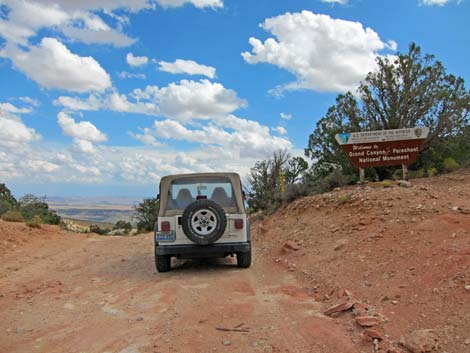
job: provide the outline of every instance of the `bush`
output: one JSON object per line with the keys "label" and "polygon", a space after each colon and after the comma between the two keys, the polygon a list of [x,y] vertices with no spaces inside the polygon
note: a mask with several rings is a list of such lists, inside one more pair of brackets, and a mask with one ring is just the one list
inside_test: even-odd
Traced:
{"label": "bush", "polygon": [[30,220],[29,220],[25,223],[28,227],[33,228],[41,228],[41,225],[42,221],[40,217],[36,215]]}
{"label": "bush", "polygon": [[49,207],[44,197],[41,198],[31,194],[27,194],[18,201],[18,209],[21,213],[24,219],[28,220],[32,219],[36,215],[42,219],[43,223],[50,224],[58,225],[61,221],[61,217],[54,211],[49,209]]}
{"label": "bush", "polygon": [[394,186],[394,182],[391,180],[383,180],[385,181],[381,181],[383,182],[381,183],[384,188],[390,188]]}
{"label": "bush", "polygon": [[132,226],[130,222],[126,222],[121,220],[117,222],[116,223],[113,227],[113,230],[122,229],[126,231],[126,232],[130,232],[132,230]]}
{"label": "bush", "polygon": [[320,180],[316,186],[316,191],[319,193],[329,192],[335,188],[344,186],[350,184],[352,181],[352,177],[343,175],[340,169],[335,169],[331,174]]}
{"label": "bush", "polygon": [[111,230],[107,228],[102,228],[98,225],[91,225],[90,228],[90,232],[92,232],[100,235],[104,235],[108,234]]}
{"label": "bush", "polygon": [[420,170],[413,171],[409,171],[409,178],[411,179],[415,179],[424,178],[425,174],[425,173],[424,169],[418,169]]}
{"label": "bush", "polygon": [[2,215],[2,220],[10,222],[23,222],[23,217],[21,213],[17,211],[10,210],[8,211]]}
{"label": "bush", "polygon": [[428,177],[433,177],[437,175],[438,173],[438,169],[433,167],[427,170],[427,173]]}
{"label": "bush", "polygon": [[451,157],[447,157],[449,158],[444,159],[443,164],[443,169],[448,172],[450,172],[458,170],[460,167],[459,163],[453,158]]}
{"label": "bush", "polygon": [[0,199],[0,216],[11,209],[11,206],[7,201],[3,200]]}

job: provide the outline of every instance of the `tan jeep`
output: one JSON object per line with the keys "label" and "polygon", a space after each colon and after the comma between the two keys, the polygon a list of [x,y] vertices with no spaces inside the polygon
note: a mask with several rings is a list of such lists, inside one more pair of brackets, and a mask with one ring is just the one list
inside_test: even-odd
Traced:
{"label": "tan jeep", "polygon": [[165,272],[171,270],[171,258],[225,257],[229,255],[236,255],[238,267],[248,268],[251,264],[251,250],[250,227],[245,211],[243,195],[240,177],[237,173],[202,173],[196,174],[169,175],[162,178],[160,184],[160,207],[157,221],[155,227],[155,264],[158,272]]}

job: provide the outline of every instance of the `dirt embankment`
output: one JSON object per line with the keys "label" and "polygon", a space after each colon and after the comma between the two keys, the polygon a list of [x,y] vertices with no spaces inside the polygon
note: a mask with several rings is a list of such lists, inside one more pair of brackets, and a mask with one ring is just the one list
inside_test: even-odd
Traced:
{"label": "dirt embankment", "polygon": [[[470,172],[466,171],[429,179],[413,180],[411,187],[393,186],[385,189],[382,183],[370,184],[364,188],[349,187],[326,194],[297,200],[256,225],[256,244],[262,248],[262,256],[271,258],[276,267],[295,274],[296,278],[325,309],[337,304],[345,304],[339,310],[353,306],[347,310],[333,313],[333,317],[347,328],[353,341],[372,344],[374,337],[381,352],[470,352]],[[364,323],[364,316],[373,322]]]}
{"label": "dirt embankment", "polygon": [[384,188],[381,184],[370,184],[364,188],[349,187],[326,194],[297,200],[266,219],[253,223],[254,263],[250,269],[238,270],[231,258],[208,262],[174,261],[172,273],[157,274],[154,267],[152,235],[116,237],[69,233],[50,226],[32,230],[21,224],[0,222],[0,313],[0,352],[103,352],[124,353],[203,352],[299,352],[339,353],[378,352],[437,352],[460,353],[470,352],[470,217],[470,172],[461,172],[436,178],[412,181],[412,186]]}

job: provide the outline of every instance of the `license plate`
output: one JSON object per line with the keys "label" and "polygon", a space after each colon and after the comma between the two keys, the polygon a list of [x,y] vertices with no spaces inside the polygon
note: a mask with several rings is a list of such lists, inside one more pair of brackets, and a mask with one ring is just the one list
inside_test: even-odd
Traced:
{"label": "license plate", "polygon": [[154,239],[158,242],[168,242],[175,241],[176,237],[176,231],[172,230],[173,231],[162,232],[160,231],[156,232],[156,236],[155,234],[156,239]]}

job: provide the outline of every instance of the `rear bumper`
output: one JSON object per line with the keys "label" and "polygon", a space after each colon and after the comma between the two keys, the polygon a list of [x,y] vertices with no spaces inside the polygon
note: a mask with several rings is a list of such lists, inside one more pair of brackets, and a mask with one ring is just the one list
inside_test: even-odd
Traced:
{"label": "rear bumper", "polygon": [[205,246],[195,244],[181,245],[157,245],[155,248],[155,253],[157,256],[162,255],[183,256],[204,257],[215,257],[219,256],[223,257],[229,254],[241,252],[247,252],[251,251],[251,242],[243,242],[241,243],[217,243]]}

